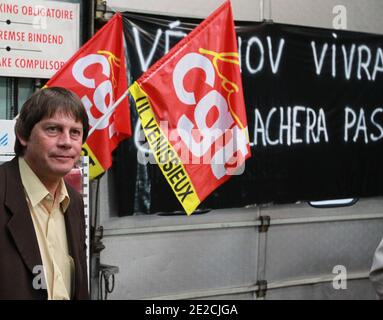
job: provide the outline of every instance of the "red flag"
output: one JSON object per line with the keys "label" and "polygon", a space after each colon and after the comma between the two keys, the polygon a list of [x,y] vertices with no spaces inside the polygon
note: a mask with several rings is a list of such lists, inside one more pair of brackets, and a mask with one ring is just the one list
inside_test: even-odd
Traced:
{"label": "red flag", "polygon": [[245,160],[250,157],[250,149],[248,139],[246,113],[244,101],[235,31],[230,2],[226,2],[183,39],[145,73],[129,88],[136,102],[136,106],[147,140],[164,175],[187,213],[191,214],[206,197],[234,174],[238,174],[243,169]]}
{"label": "red flag", "polygon": [[[48,81],[47,86],[57,86],[64,87],[76,93],[81,99],[87,110],[91,127],[95,126],[98,120],[103,116],[119,97],[125,93],[128,87],[126,73],[125,51],[123,41],[122,18],[118,13],[96,33],[85,45],[81,47],[53,77]],[[129,104],[126,97],[106,119],[102,121],[93,134],[89,136],[82,149],[90,158],[90,178],[95,178],[110,167],[112,163],[112,151],[116,148],[120,141],[131,135],[131,128]]]}

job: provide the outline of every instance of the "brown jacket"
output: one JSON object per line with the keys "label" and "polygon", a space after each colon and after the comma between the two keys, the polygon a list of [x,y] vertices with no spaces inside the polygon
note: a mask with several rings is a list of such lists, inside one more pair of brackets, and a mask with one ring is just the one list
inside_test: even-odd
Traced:
{"label": "brown jacket", "polygon": [[[47,289],[35,289],[33,285],[41,269],[34,267],[43,266],[31,215],[29,211],[24,192],[19,171],[18,157],[0,166],[0,299],[47,299]],[[75,285],[73,299],[88,299],[87,271],[85,237],[85,223],[82,197],[68,185],[66,185],[70,199],[70,204],[65,215],[69,252],[75,262]]]}

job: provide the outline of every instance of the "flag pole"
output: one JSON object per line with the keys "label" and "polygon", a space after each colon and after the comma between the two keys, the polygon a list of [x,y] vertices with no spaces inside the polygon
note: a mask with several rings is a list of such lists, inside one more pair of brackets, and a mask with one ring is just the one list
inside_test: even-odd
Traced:
{"label": "flag pole", "polygon": [[120,97],[108,110],[104,115],[100,118],[99,119],[93,127],[89,130],[88,137],[89,138],[94,131],[99,127],[100,123],[110,115],[124,99],[125,98],[129,95],[129,87]]}

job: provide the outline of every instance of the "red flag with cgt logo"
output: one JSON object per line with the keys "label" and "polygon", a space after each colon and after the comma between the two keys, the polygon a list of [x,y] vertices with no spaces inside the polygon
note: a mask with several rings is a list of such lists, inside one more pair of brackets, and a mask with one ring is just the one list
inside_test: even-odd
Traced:
{"label": "red flag with cgt logo", "polygon": [[[48,81],[47,86],[58,86],[67,88],[77,94],[81,99],[87,110],[91,129],[92,128],[114,103],[128,89],[126,73],[125,52],[123,40],[122,17],[118,12],[83,46],[77,51],[55,75]],[[112,163],[112,152],[122,140],[130,136],[131,132],[130,111],[127,97],[125,98],[110,115],[106,117],[97,127],[93,134],[89,136],[83,147],[84,154],[90,156],[90,179],[95,178],[109,168]]]}
{"label": "red flag with cgt logo", "polygon": [[135,82],[129,89],[135,100],[138,113],[148,142],[158,165],[187,214],[191,214],[208,195],[233,175],[243,172],[245,160],[250,157],[250,149],[248,137],[246,113],[239,65],[239,61],[234,24],[230,2],[227,1],[174,47]]}

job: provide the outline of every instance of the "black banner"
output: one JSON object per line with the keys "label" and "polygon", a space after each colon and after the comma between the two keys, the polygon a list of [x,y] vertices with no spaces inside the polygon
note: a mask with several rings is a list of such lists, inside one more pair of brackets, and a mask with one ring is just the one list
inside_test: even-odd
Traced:
{"label": "black banner", "polygon": [[[239,22],[236,26],[241,62],[241,67],[252,151],[252,158],[247,161],[245,172],[240,176],[235,176],[222,186],[200,205],[200,209],[238,207],[252,204],[269,203],[285,203],[299,201],[364,197],[381,195],[383,190],[383,89],[383,37],[379,35],[269,23]],[[150,157],[145,151],[148,147],[143,138],[134,109],[132,108],[132,128],[136,128],[136,135],[123,143],[117,150],[113,167],[113,179],[117,194],[120,214],[174,212],[182,210],[156,165],[144,164]],[[200,20],[138,14],[124,13],[124,29],[128,52],[128,68],[130,84],[135,80],[178,41],[198,24]]]}

